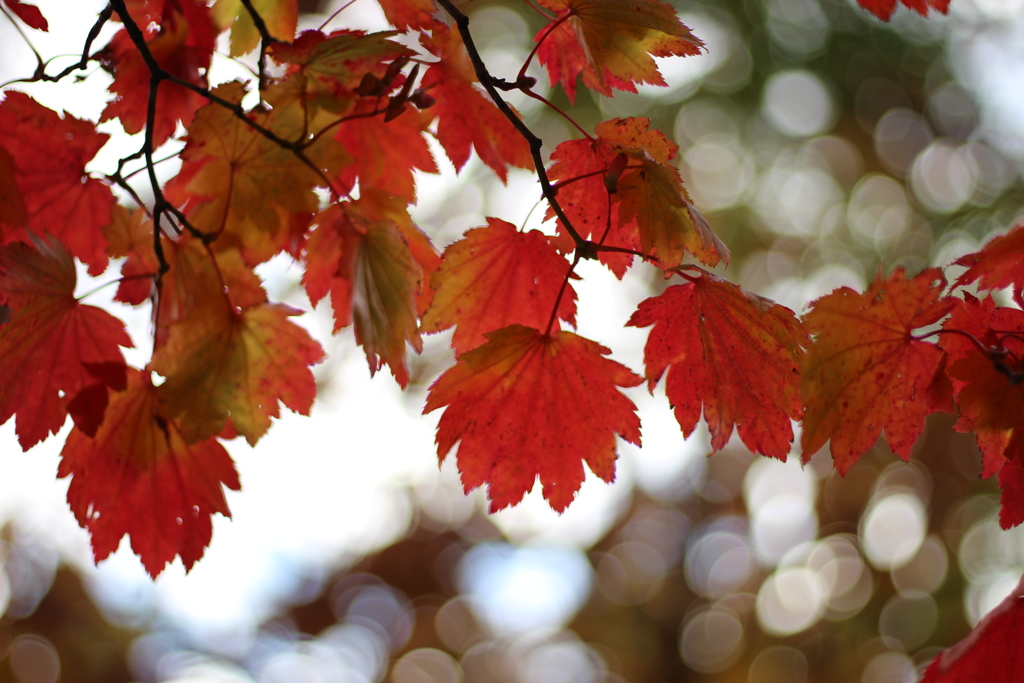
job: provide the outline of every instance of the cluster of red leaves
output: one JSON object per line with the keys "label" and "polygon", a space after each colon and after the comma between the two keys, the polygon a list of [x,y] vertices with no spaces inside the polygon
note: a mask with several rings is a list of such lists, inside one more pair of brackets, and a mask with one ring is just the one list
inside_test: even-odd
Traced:
{"label": "cluster of red leaves", "polygon": [[[673,162],[678,147],[643,118],[616,118],[554,148],[547,219],[558,217],[551,236],[490,218],[440,253],[408,214],[415,197],[414,171],[437,172],[426,138],[434,136],[458,170],[475,154],[504,181],[510,167],[532,169],[535,157],[510,108],[496,106],[460,31],[441,22],[434,0],[379,0],[387,19],[406,34],[308,31],[294,38],[297,12],[294,0],[252,0],[260,21],[238,0],[119,0],[111,5],[123,27],[95,57],[115,76],[102,120],[118,119],[128,133],[146,131],[144,157],[185,129],[181,171],[161,188],[153,210],[116,204],[110,185],[124,180],[86,170],[107,139],[92,123],[52,111],[21,92],[5,92],[0,114],[0,423],[15,415],[17,436],[26,450],[73,420],[58,474],[73,477],[67,497],[77,520],[90,531],[97,561],[114,552],[125,534],[154,577],[177,555],[190,568],[210,542],[212,513],[229,514],[223,488],[239,489],[238,476],[220,440],[240,436],[255,445],[284,406],[308,415],[317,389],[310,368],[324,357],[320,345],[290,319],[299,311],[270,302],[253,267],[283,252],[303,265],[302,283],[313,304],[330,296],[336,332],[351,325],[373,372],[387,365],[402,388],[409,384],[408,350],[421,351],[423,335],[454,327],[455,364],[430,386],[425,412],[443,409],[436,432],[439,459],[455,448],[465,488],[487,486],[492,511],[519,502],[540,478],[545,498],[560,512],[573,501],[588,467],[606,482],[614,480],[617,436],[640,445],[640,420],[622,389],[661,381],[684,435],[691,435],[703,413],[715,452],[727,445],[734,430],[751,451],[786,460],[799,421],[804,462],[829,442],[837,470],[845,473],[882,435],[897,455],[907,459],[931,412],[958,412],[957,430],[975,433],[984,458],[983,476],[999,475],[1004,528],[1024,518],[1024,312],[955,290],[972,284],[984,290],[1012,288],[1018,304],[1024,303],[1024,225],[956,262],[968,269],[951,288],[938,269],[878,276],[863,294],[844,287],[813,302],[804,318],[685,261],[727,265],[729,252],[691,202]],[[652,58],[699,53],[703,43],[659,0],[539,0],[550,21],[536,36],[538,60],[573,100],[578,82],[601,94],[664,82]],[[651,328],[645,350],[645,378],[607,358],[609,349],[561,328],[575,323],[577,294],[570,284],[578,259],[597,255],[620,279],[638,256],[684,281],[641,303],[626,325]],[[95,276],[120,259],[119,302],[153,307],[153,354],[145,368],[128,368],[119,348],[133,345],[119,320],[75,297],[75,257]],[[216,37],[227,29],[235,56],[259,48],[282,76],[261,78],[258,106],[242,107],[250,88],[237,81],[206,90],[206,75]],[[946,681],[982,651],[946,655],[929,669],[929,680]],[[2,0],[27,26],[46,31],[46,21],[34,6]],[[1021,619],[1016,602],[993,615],[984,630]],[[901,0],[920,14],[948,9],[944,0]],[[888,20],[897,1],[859,0],[873,14]]]}
{"label": "cluster of red leaves", "polygon": [[[154,352],[143,372],[162,376],[145,413],[191,445],[236,433],[255,444],[279,412],[278,403],[308,414],[316,389],[309,367],[321,359],[321,347],[288,319],[297,312],[269,302],[252,267],[284,251],[304,264],[303,284],[313,304],[330,295],[337,331],[351,325],[373,372],[387,365],[401,386],[409,384],[407,352],[422,349],[422,335],[456,327],[452,345],[459,362],[432,386],[426,410],[446,408],[437,433],[440,458],[460,442],[458,459],[467,489],[487,484],[494,510],[518,502],[539,475],[546,497],[559,511],[570,503],[582,480],[582,461],[609,482],[614,476],[614,434],[640,442],[635,408],[618,390],[640,379],[603,357],[607,349],[559,329],[575,319],[574,267],[564,254],[591,248],[620,278],[639,256],[687,280],[642,303],[627,324],[653,327],[646,347],[646,376],[651,389],[667,373],[666,392],[685,436],[692,433],[703,412],[718,451],[734,432],[754,451],[785,460],[793,438],[792,421],[803,421],[802,446],[805,460],[830,440],[837,468],[844,473],[883,431],[896,453],[907,458],[929,412],[960,407],[958,428],[975,431],[986,454],[985,474],[1000,473],[1008,525],[1024,517],[1014,421],[1008,396],[997,414],[977,399],[980,366],[1012,395],[1018,341],[1013,313],[984,302],[944,298],[941,277],[931,270],[907,281],[900,271],[861,294],[844,288],[816,302],[802,322],[788,310],[684,262],[688,256],[710,266],[729,262],[729,252],[691,203],[674,164],[677,146],[643,118],[617,118],[597,125],[593,134],[557,145],[548,172],[561,208],[556,237],[520,230],[495,217],[440,253],[409,217],[414,170],[437,171],[425,138],[433,133],[457,168],[464,166],[472,150],[504,180],[509,166],[532,167],[529,145],[484,92],[459,32],[439,21],[432,0],[382,2],[386,17],[421,43],[420,55],[389,33],[307,31],[290,42],[266,41],[241,3],[222,1],[210,8],[196,0],[133,0],[114,14],[125,26],[98,55],[115,77],[104,119],[117,117],[128,132],[147,130],[150,151],[186,125],[181,171],[161,191],[178,216],[156,239],[146,211],[116,206],[107,180],[88,174],[86,166],[106,140],[91,123],[60,115],[13,91],[0,104],[0,177],[4,179],[0,293],[12,316],[2,329],[3,419],[16,414],[18,436],[27,448],[58,429],[70,413],[78,429],[65,457],[78,457],[82,439],[108,435],[129,372],[116,346],[131,343],[111,316],[75,300],[72,255],[98,275],[111,257],[124,259],[117,299],[154,308]],[[603,93],[663,82],[652,57],[696,54],[702,45],[667,6],[655,0],[544,0],[551,20],[537,35],[539,60],[572,97],[578,73],[586,86]],[[240,107],[248,88],[237,81],[203,91],[216,34],[230,27],[233,54],[261,46],[285,73],[262,84],[262,104],[249,112]],[[973,256],[965,279],[991,288],[1015,285],[1010,241]],[[256,3],[270,36],[292,36],[296,28],[294,2]],[[962,331],[935,344],[913,335],[954,311],[946,327]],[[152,99],[148,88],[153,61],[166,73]],[[157,568],[177,554],[172,546],[143,560]],[[154,514],[178,518],[154,502]],[[333,199],[321,206],[318,187]]]}

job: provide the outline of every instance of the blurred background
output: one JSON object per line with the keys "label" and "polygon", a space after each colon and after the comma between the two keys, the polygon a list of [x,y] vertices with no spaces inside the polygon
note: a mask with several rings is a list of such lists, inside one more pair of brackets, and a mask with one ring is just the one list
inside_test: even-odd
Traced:
{"label": "blurred background", "polygon": [[[710,459],[706,431],[683,440],[661,391],[631,390],[644,424],[644,449],[623,445],[616,484],[590,478],[565,515],[551,513],[536,490],[517,508],[488,517],[482,491],[463,494],[452,459],[438,468],[432,441],[436,415],[420,416],[427,386],[451,361],[447,336],[433,337],[414,363],[414,384],[403,394],[385,372],[372,381],[350,331],[332,339],[326,304],[301,319],[331,353],[317,371],[321,391],[311,418],[285,415],[255,449],[231,442],[244,490],[228,496],[234,519],[216,518],[212,547],[188,576],[177,562],[153,583],[127,545],[97,568],[64,500],[68,481],[54,479],[63,434],[21,454],[9,423],[0,430],[0,680],[21,683],[91,682],[596,683],[698,681],[738,683],[909,682],[940,650],[956,642],[1015,585],[1024,569],[1024,532],[998,529],[996,483],[979,480],[980,461],[972,436],[952,433],[953,416],[933,415],[907,464],[880,442],[840,479],[825,448],[804,468],[797,452],[785,463],[753,456],[737,440]],[[903,7],[884,25],[847,0],[692,0],[672,3],[709,49],[704,56],[659,61],[669,86],[605,99],[582,91],[572,109],[560,89],[548,95],[586,128],[611,117],[643,115],[680,144],[679,166],[693,200],[734,253],[725,277],[803,313],[808,302],[842,284],[862,289],[879,268],[943,266],[1014,224],[1024,203],[1024,0],[953,0],[950,15],[924,19]],[[435,147],[442,174],[419,177],[416,219],[441,249],[490,215],[543,230],[535,176],[514,172],[505,187],[474,159],[459,177]],[[614,358],[640,371],[646,331],[621,327],[638,302],[666,286],[654,268],[637,267],[621,281],[589,261],[581,269],[579,332],[612,348]],[[463,1],[492,74],[514,76],[544,20],[520,0]],[[102,2],[38,1],[52,32],[28,36],[55,70],[72,61]],[[49,105],[97,121],[110,76],[95,66],[81,83],[14,85]],[[22,37],[0,16],[0,81],[30,74],[36,65]],[[272,297],[309,310],[294,264],[282,258],[260,267]],[[514,94],[511,99],[551,150],[573,132],[558,116]],[[99,128],[113,137],[92,166],[102,174],[141,144],[110,121]],[[376,2],[357,0],[327,27],[384,28]],[[148,333],[148,312],[111,303],[109,287],[88,298],[127,320],[138,344]],[[318,27],[344,3],[303,1],[302,27]],[[215,56],[211,82],[252,77],[247,66]],[[95,282],[80,277],[81,292],[117,277],[112,270]],[[130,362],[145,364],[145,351],[133,351]],[[176,172],[172,162],[160,166],[164,179]]]}

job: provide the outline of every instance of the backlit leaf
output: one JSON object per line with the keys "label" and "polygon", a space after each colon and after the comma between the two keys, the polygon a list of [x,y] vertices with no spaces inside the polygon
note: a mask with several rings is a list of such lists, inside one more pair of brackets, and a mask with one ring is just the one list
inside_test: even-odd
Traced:
{"label": "backlit leaf", "polygon": [[965,638],[936,657],[924,672],[921,683],[1014,683],[1024,679],[1024,652],[1020,649],[1021,635],[1024,631],[1024,576],[1017,585],[1002,602],[985,615]]}
{"label": "backlit leaf", "polygon": [[2,0],[11,12],[12,12],[27,25],[35,29],[43,31],[48,31],[48,22],[37,7],[33,5],[21,2],[21,0]]}
{"label": "backlit leaf", "polygon": [[440,22],[433,17],[438,11],[434,0],[377,0],[381,7],[388,22],[400,30],[413,29],[428,29],[436,27]]}
{"label": "backlit leaf", "polygon": [[[165,3],[162,17],[152,17],[151,21],[158,21],[161,28],[146,40],[148,48],[161,67],[173,76],[206,88],[205,72],[209,67],[216,40],[216,34],[208,8],[200,3],[186,2],[181,4]],[[104,109],[101,121],[119,118],[126,132],[134,134],[145,129],[150,86],[150,72],[141,54],[129,38],[125,30],[121,30],[100,54],[100,59],[114,75],[114,81],[109,88],[116,98]],[[163,144],[174,132],[178,122],[189,124],[197,109],[207,102],[200,94],[168,81],[163,81],[159,86],[156,103],[153,141],[154,147]]]}
{"label": "backlit leaf", "polygon": [[[991,298],[980,300],[967,294],[964,301],[958,300],[950,318],[943,324],[943,329],[958,331],[940,335],[939,343],[948,355],[947,375],[951,379],[960,418],[954,427],[959,432],[974,432],[982,457],[982,476],[987,477],[998,473],[1003,493],[1003,503],[1000,515],[1001,526],[1008,528],[1024,521],[1024,473],[1022,466],[1024,459],[1024,385],[1020,381],[1024,366],[1021,360],[1024,356],[1024,312],[1014,308],[996,307]],[[982,353],[974,339],[987,348],[1003,352]]]}
{"label": "backlit leaf", "polygon": [[[189,217],[195,227],[206,234],[218,236],[216,248],[236,245],[250,264],[262,262],[285,248],[290,236],[290,217],[298,215],[312,215],[319,205],[313,188],[325,184],[324,178],[292,152],[261,135],[222,106],[210,103],[199,110],[189,131],[188,143],[181,155],[184,162],[181,172],[168,188],[167,194],[178,204],[190,203]],[[286,139],[298,139],[303,128],[304,112],[296,105],[285,105],[267,114],[255,114],[252,119]],[[314,166],[336,175],[351,160],[342,148],[327,135],[305,151]],[[220,96],[235,102],[240,102],[245,90],[240,83],[232,82],[214,89]]]}
{"label": "backlit leaf", "polygon": [[[85,168],[110,136],[96,131],[93,123],[65,114],[62,118],[55,112],[42,106],[23,93],[8,91],[0,107],[0,143],[14,159],[16,183],[23,199],[27,217],[26,227],[37,234],[52,234],[76,257],[89,265],[89,274],[98,275],[107,265],[106,246],[101,230],[110,220],[114,199],[109,188],[98,180],[87,176]],[[22,230],[4,234],[4,242],[28,239]]]}
{"label": "backlit leaf", "polygon": [[652,57],[698,55],[703,44],[678,18],[675,10],[670,5],[654,0],[540,0],[541,4],[557,12],[556,19],[537,34],[534,41],[542,41],[537,55],[541,63],[547,67],[552,85],[561,82],[572,103],[575,97],[577,75],[587,87],[607,97],[612,96],[612,88],[636,93],[636,83],[666,85]]}
{"label": "backlit leaf", "polygon": [[[888,21],[894,13],[897,6],[897,0],[857,0],[859,5],[884,21]],[[899,0],[900,3],[923,16],[927,16],[929,11],[933,9],[943,14],[948,13],[949,0]]]}
{"label": "backlit leaf", "polygon": [[33,244],[15,243],[0,247],[0,303],[11,308],[10,319],[0,327],[0,424],[16,414],[16,428],[20,444],[26,450],[62,427],[69,410],[69,404],[85,390],[93,400],[75,405],[72,415],[81,427],[94,433],[103,419],[108,388],[124,389],[126,368],[119,346],[132,347],[122,322],[97,307],[81,304],[72,296],[77,281],[72,257],[56,239],[33,238]]}
{"label": "backlit leaf", "polygon": [[187,571],[201,558],[212,535],[211,517],[215,513],[230,516],[222,487],[239,491],[240,485],[232,460],[224,448],[213,437],[188,446],[175,421],[167,417],[161,399],[145,373],[131,371],[126,389],[112,395],[107,419],[92,439],[76,427],[69,435],[61,454],[57,477],[72,477],[67,496],[78,523],[90,532],[94,558],[98,563],[116,550],[123,535],[129,535],[132,548],[152,577],[159,575],[167,564],[179,555]]}
{"label": "backlit leaf", "polygon": [[[256,48],[260,43],[261,37],[249,12],[240,0],[217,0],[212,7],[213,16],[218,25],[223,28],[230,28],[230,56],[241,56]],[[288,41],[295,35],[298,16],[298,0],[252,0],[252,6],[262,18],[272,38],[279,41]]]}
{"label": "backlit leaf", "polygon": [[357,342],[363,346],[372,375],[386,363],[401,386],[405,387],[410,379],[405,355],[407,341],[418,353],[423,348],[418,326],[417,295],[424,287],[424,269],[410,249],[410,243],[393,217],[383,215],[364,199],[330,206],[316,218],[317,227],[309,240],[303,284],[314,305],[330,292],[335,319],[335,333],[352,323]]}
{"label": "backlit leaf", "polygon": [[645,348],[646,374],[651,391],[667,369],[666,393],[685,436],[691,436],[703,411],[712,439],[712,448],[716,451],[727,445],[735,425],[742,440],[750,449],[785,461],[793,438],[790,420],[800,420],[803,410],[799,397],[799,363],[809,340],[792,311],[702,271],[685,285],[672,286],[662,294],[643,301],[626,325],[638,327],[653,326]]}
{"label": "backlit leaf", "polygon": [[[666,269],[678,266],[687,252],[709,266],[729,261],[729,251],[692,204],[676,169],[670,162],[679,148],[659,131],[651,129],[649,118],[615,118],[601,123],[595,129],[596,138],[584,141],[572,141],[560,144],[551,157],[556,161],[550,171],[551,177],[559,182],[558,201],[581,236],[598,235],[598,243],[608,233],[607,243],[614,246],[636,245],[640,251],[657,259],[658,266]],[[629,162],[618,178],[616,193],[612,195],[612,216],[609,225],[608,202],[609,194],[602,173],[607,171],[617,154],[625,154]],[[618,276],[628,265],[628,260],[608,261]]]}
{"label": "backlit leaf", "polygon": [[616,435],[639,446],[641,425],[633,404],[618,388],[639,385],[643,380],[624,366],[603,357],[610,351],[592,341],[564,331],[547,336],[534,329],[515,325],[487,334],[489,342],[466,353],[431,386],[424,413],[445,407],[437,428],[438,457],[442,461],[458,442],[457,460],[465,491],[487,484],[491,512],[518,503],[540,477],[544,496],[554,510],[562,512],[572,501],[584,479],[583,461],[602,479],[608,483],[615,479]]}
{"label": "backlit leaf", "polygon": [[835,468],[843,475],[876,441],[883,428],[890,448],[901,457],[908,460],[912,446],[923,430],[925,416],[935,411],[952,412],[952,399],[931,390],[944,361],[944,352],[937,345],[916,339],[914,330],[936,323],[950,311],[954,301],[941,296],[946,283],[939,269],[928,269],[908,281],[900,267],[885,281],[880,274],[863,295],[844,286],[813,302],[804,320],[805,328],[815,337],[801,369],[801,396],[806,406],[801,443],[805,463],[830,439]]}
{"label": "backlit leaf", "polygon": [[[464,237],[445,250],[442,263],[433,277],[434,299],[422,322],[421,330],[430,334],[457,325],[452,342],[457,355],[486,343],[485,333],[514,324],[541,329],[546,327],[569,269],[568,261],[557,252],[550,238],[537,231],[521,233],[512,225],[497,218],[487,218],[488,226],[469,230]],[[558,317],[574,325],[576,292],[568,285],[558,306]]]}
{"label": "backlit leaf", "polygon": [[1015,295],[1019,302],[1024,285],[1024,224],[1019,224],[1005,234],[998,236],[987,243],[980,251],[966,255],[958,259],[955,264],[969,268],[956,281],[957,286],[978,282],[979,288],[988,290],[1001,288],[1014,287]]}
{"label": "backlit leaf", "polygon": [[16,171],[13,157],[4,147],[0,145],[0,224],[4,224],[16,226],[23,225],[27,219],[26,211],[20,190],[17,185],[15,175]]}
{"label": "backlit leaf", "polygon": [[458,32],[440,25],[433,29],[433,38],[423,40],[424,46],[441,60],[430,65],[423,77],[421,85],[437,102],[427,111],[438,118],[437,137],[457,170],[461,170],[469,158],[471,147],[475,149],[481,160],[493,170],[502,181],[506,181],[508,165],[532,170],[533,162],[527,142],[488,98],[473,85],[478,81]]}
{"label": "backlit leaf", "polygon": [[367,35],[351,32],[328,36],[318,31],[305,31],[292,43],[274,43],[268,53],[279,63],[291,65],[289,79],[298,79],[296,86],[301,87],[306,102],[313,108],[322,108],[336,115],[345,114],[359,96],[357,90],[365,74],[383,75],[388,63],[400,57],[413,55],[409,49],[389,39],[396,32],[380,32]]}
{"label": "backlit leaf", "polygon": [[[376,188],[413,204],[416,200],[414,170],[437,174],[438,169],[424,136],[431,119],[430,115],[413,109],[386,123],[382,115],[354,118],[340,125],[335,138],[351,155],[355,161],[343,170],[339,179],[343,190],[350,191],[358,180],[360,188]],[[372,102],[355,109],[356,115],[364,108],[372,112]]]}

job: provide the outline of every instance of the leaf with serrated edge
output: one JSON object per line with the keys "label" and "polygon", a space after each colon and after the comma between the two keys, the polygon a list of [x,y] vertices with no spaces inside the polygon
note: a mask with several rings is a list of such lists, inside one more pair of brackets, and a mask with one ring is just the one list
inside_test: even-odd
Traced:
{"label": "leaf with serrated edge", "polygon": [[469,230],[464,237],[445,250],[442,264],[433,277],[434,299],[422,321],[421,330],[428,333],[439,332],[456,324],[452,345],[458,355],[484,343],[487,332],[514,324],[541,329],[545,327],[558,300],[558,318],[574,324],[576,292],[569,285],[559,301],[558,296],[569,270],[569,263],[556,250],[550,238],[537,231],[520,232],[512,225],[497,218],[487,218],[488,226]]}
{"label": "leaf with serrated edge", "polygon": [[92,439],[77,429],[72,430],[62,451],[57,477],[72,477],[66,497],[79,524],[90,532],[94,558],[98,563],[115,551],[126,533],[149,574],[155,578],[174,557],[180,556],[187,571],[201,558],[212,535],[211,516],[215,513],[230,516],[222,487],[239,491],[240,483],[232,461],[225,449],[212,437],[191,445],[186,444],[176,423],[165,416],[160,398],[145,373],[131,371],[126,390],[112,395],[107,420]]}
{"label": "leaf with serrated edge", "polygon": [[79,303],[73,296],[76,274],[72,257],[56,239],[34,238],[34,245],[15,243],[0,247],[0,303],[11,307],[11,317],[0,329],[0,425],[16,414],[16,427],[20,444],[26,450],[60,428],[66,419],[70,403],[83,391],[95,386],[92,401],[72,413],[76,420],[93,433],[103,419],[106,387],[124,388],[126,365],[119,347],[131,347],[132,343],[121,321],[99,308]]}
{"label": "leaf with serrated edge", "polygon": [[641,327],[653,325],[645,349],[646,374],[651,391],[668,368],[665,391],[685,436],[692,434],[703,411],[712,439],[714,452],[726,446],[735,425],[742,440],[751,450],[786,461],[793,435],[790,420],[800,420],[803,411],[799,396],[799,363],[809,339],[791,310],[747,292],[737,286],[701,271],[698,276],[688,276],[689,284],[673,286],[660,295],[643,301],[626,325]]}
{"label": "leaf with serrated edge", "polygon": [[952,412],[950,396],[933,403],[930,390],[943,364],[944,352],[934,344],[914,339],[914,330],[936,323],[950,311],[954,301],[941,296],[946,283],[939,269],[928,269],[908,281],[901,267],[885,280],[880,273],[865,294],[843,287],[813,302],[803,322],[814,340],[801,368],[801,396],[806,406],[801,443],[805,463],[830,439],[835,468],[843,475],[874,444],[883,428],[890,448],[903,459],[909,459],[911,448],[923,429],[925,416],[934,411]]}
{"label": "leaf with serrated edge", "polygon": [[643,380],[622,365],[602,357],[610,351],[596,343],[565,331],[546,336],[534,329],[515,325],[487,334],[488,343],[466,353],[430,387],[424,414],[445,407],[437,428],[438,455],[441,462],[458,442],[457,460],[465,491],[487,484],[491,512],[518,503],[540,477],[544,496],[554,510],[562,512],[572,501],[584,479],[583,461],[603,480],[610,483],[615,478],[616,434],[632,444],[640,445],[640,423],[635,406],[618,388],[636,386]]}
{"label": "leaf with serrated edge", "polygon": [[653,57],[698,55],[703,44],[678,18],[676,11],[670,5],[654,0],[539,0],[542,4],[558,13],[556,18],[535,36],[535,41],[542,41],[538,53],[539,61],[547,67],[552,85],[561,82],[571,102],[575,99],[577,75],[582,76],[584,85],[609,98],[613,88],[635,93],[637,82],[666,86]]}

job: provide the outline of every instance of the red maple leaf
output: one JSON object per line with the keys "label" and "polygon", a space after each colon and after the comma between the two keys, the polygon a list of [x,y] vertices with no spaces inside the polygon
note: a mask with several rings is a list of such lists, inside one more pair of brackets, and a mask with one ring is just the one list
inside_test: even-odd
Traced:
{"label": "red maple leaf", "polygon": [[514,324],[542,329],[546,326],[557,301],[559,318],[574,325],[576,292],[569,285],[558,299],[569,268],[567,260],[557,252],[550,238],[537,231],[520,232],[512,225],[497,218],[487,218],[488,226],[469,230],[463,238],[447,248],[433,279],[434,298],[422,321],[421,330],[426,333],[439,332],[456,324],[452,345],[458,355],[486,342],[485,333]]}
{"label": "red maple leaf", "polygon": [[[140,25],[148,30],[147,46],[159,65],[171,75],[199,86],[206,87],[205,73],[209,67],[216,40],[216,33],[208,7],[190,0],[166,0],[157,16],[152,6],[147,13],[140,8],[132,14],[142,14]],[[98,56],[115,78],[109,89],[116,96],[103,111],[101,122],[118,117],[127,133],[140,133],[146,126],[150,85],[150,72],[140,52],[122,28]],[[164,80],[158,88],[152,137],[154,148],[162,144],[174,133],[178,122],[190,123],[195,111],[208,101],[194,91]]]}
{"label": "red maple leaf", "polygon": [[99,562],[116,550],[123,535],[129,535],[132,547],[154,579],[175,556],[180,556],[187,571],[201,558],[212,535],[211,517],[216,512],[230,517],[222,486],[237,491],[241,487],[231,457],[215,438],[187,445],[176,422],[168,417],[156,388],[149,382],[149,373],[130,372],[126,390],[115,393],[110,402],[107,419],[92,439],[76,427],[69,435],[61,454],[57,477],[73,477],[68,490],[68,502],[80,525],[89,530],[95,560]]}
{"label": "red maple leaf", "polygon": [[533,161],[527,142],[490,100],[476,88],[477,78],[458,32],[439,24],[433,29],[431,37],[422,39],[425,47],[441,60],[430,65],[421,80],[421,87],[437,101],[428,111],[438,119],[437,137],[457,170],[461,170],[469,158],[471,147],[475,149],[481,160],[492,169],[503,182],[507,179],[507,166],[533,169]]}
{"label": "red maple leaf", "polygon": [[[857,0],[860,6],[884,21],[889,21],[897,6],[897,0]],[[927,16],[929,11],[933,9],[943,14],[948,13],[949,0],[899,0],[899,2],[923,16]]]}
{"label": "red maple leaf", "polygon": [[131,347],[132,343],[120,321],[101,309],[79,303],[73,296],[76,280],[74,263],[69,253],[54,239],[41,239],[33,237],[33,244],[15,243],[0,247],[0,302],[11,309],[10,319],[0,328],[0,424],[17,414],[16,427],[20,444],[26,450],[59,429],[70,412],[80,428],[88,433],[95,433],[103,419],[107,401],[107,388],[124,389],[126,368],[119,346]]}
{"label": "red maple leaf", "polygon": [[[639,249],[635,225],[620,226],[618,203],[613,202],[604,179],[618,153],[611,141],[598,137],[591,139],[571,140],[558,144],[551,156],[553,164],[548,171],[549,178],[556,183],[559,204],[575,230],[582,238],[593,240],[603,245],[635,250]],[[634,260],[631,254],[611,252],[598,252],[599,260],[621,279]],[[557,223],[561,250],[570,252],[574,244],[560,219]],[[552,219],[556,213],[549,207],[544,219]]]}
{"label": "red maple leaf", "polygon": [[437,259],[432,249],[412,248],[419,240],[407,213],[395,211],[395,204],[378,193],[368,191],[359,200],[332,205],[315,218],[317,226],[309,240],[305,272],[302,281],[314,305],[330,292],[336,332],[353,323],[357,342],[363,346],[372,375],[386,363],[401,386],[408,386],[409,374],[406,359],[406,343],[418,352],[422,350],[422,341],[418,327],[419,306],[417,298],[424,288],[425,272],[423,258]]}
{"label": "red maple leaf", "polygon": [[[667,269],[677,267],[688,252],[710,267],[729,260],[729,251],[694,207],[682,184],[678,171],[671,163],[679,148],[659,131],[650,128],[650,120],[643,117],[614,119],[600,123],[595,129],[596,138],[559,144],[552,156],[556,162],[548,173],[558,182],[558,201],[581,236],[600,234],[598,241],[613,245],[638,246],[639,250],[655,259],[660,267]],[[615,193],[610,193],[604,177],[619,154],[625,155],[627,162],[616,182]],[[612,267],[624,270],[630,260],[609,261]]]}
{"label": "red maple leaf", "polygon": [[556,18],[536,35],[535,41],[541,43],[538,52],[539,61],[547,67],[552,86],[560,81],[572,103],[575,98],[577,76],[581,76],[586,87],[610,97],[613,88],[636,93],[635,83],[666,85],[652,57],[698,55],[703,44],[678,18],[674,8],[656,0],[541,0],[542,4],[558,13]]}
{"label": "red maple leaf", "polygon": [[[414,169],[429,173],[437,173],[438,169],[424,137],[432,116],[427,113],[411,110],[390,121],[385,122],[383,116],[364,116],[350,119],[339,126],[335,139],[352,155],[354,162],[342,170],[339,180],[343,191],[352,191],[357,179],[361,188],[376,188],[414,204],[416,198],[414,176]],[[374,111],[374,102],[367,101],[356,108],[354,114]]]}
{"label": "red maple leaf", "polygon": [[799,420],[804,412],[799,397],[799,363],[809,339],[792,311],[700,270],[697,276],[684,275],[690,283],[671,287],[661,295],[644,300],[626,325],[638,327],[653,326],[645,348],[646,373],[651,391],[667,369],[666,392],[685,437],[693,433],[702,410],[712,436],[713,451],[725,447],[736,424],[741,438],[750,449],[785,461],[793,436],[790,420]]}
{"label": "red maple leaf", "polygon": [[925,416],[934,411],[952,412],[951,396],[935,390],[935,382],[942,382],[943,351],[937,346],[914,338],[914,330],[936,323],[950,311],[955,301],[941,296],[946,284],[939,268],[927,269],[909,281],[900,267],[886,281],[879,275],[863,295],[845,287],[814,301],[804,321],[807,331],[815,337],[802,367],[801,395],[806,407],[801,444],[805,463],[830,439],[835,468],[843,475],[877,439],[884,427],[888,445],[901,457],[908,460],[911,448],[923,429]]}
{"label": "red maple leaf", "polygon": [[436,27],[441,23],[433,17],[438,11],[434,0],[377,0],[381,7],[388,22],[400,30],[415,29],[431,29]]}
{"label": "red maple leaf", "polygon": [[1024,679],[1024,656],[1021,649],[1021,635],[1024,631],[1024,576],[1018,584],[1005,599],[985,616],[964,639],[935,658],[925,671],[920,683],[1016,683]]}
{"label": "red maple leaf", "polygon": [[15,225],[23,225],[27,219],[26,211],[21,193],[16,182],[16,171],[13,156],[0,144],[0,224]]}
{"label": "red maple leaf", "polygon": [[962,432],[974,432],[983,457],[982,476],[987,477],[997,473],[1003,493],[1000,520],[1003,527],[1008,528],[1024,521],[1024,470],[1022,466],[1024,459],[1024,386],[1021,382],[1024,370],[1024,312],[1014,308],[996,307],[990,296],[982,301],[965,293],[965,301],[958,300],[952,314],[942,327],[949,333],[941,335],[940,345],[948,355],[947,374],[952,382],[960,418],[953,428]]}
{"label": "red maple leaf", "polygon": [[525,326],[514,325],[487,334],[489,342],[460,356],[457,363],[431,385],[424,413],[446,407],[439,421],[437,434],[438,456],[442,462],[455,443],[459,443],[457,459],[465,491],[487,484],[491,513],[520,501],[540,476],[544,496],[556,511],[562,512],[572,501],[584,479],[583,461],[605,482],[615,480],[616,434],[631,443],[640,444],[640,424],[635,405],[617,389],[639,385],[643,380],[622,365],[602,357],[610,351],[592,341],[564,331],[548,336]]}
{"label": "red maple leaf", "polygon": [[[89,266],[89,274],[99,275],[107,266],[106,244],[101,229],[109,223],[114,199],[110,189],[97,179],[88,177],[85,168],[110,136],[96,131],[93,123],[65,114],[63,118],[23,93],[9,91],[0,106],[0,143],[13,157],[16,170],[15,177],[27,214],[25,226],[37,234],[50,234],[59,239],[70,252]],[[20,229],[3,236],[5,242],[28,239]]]}

